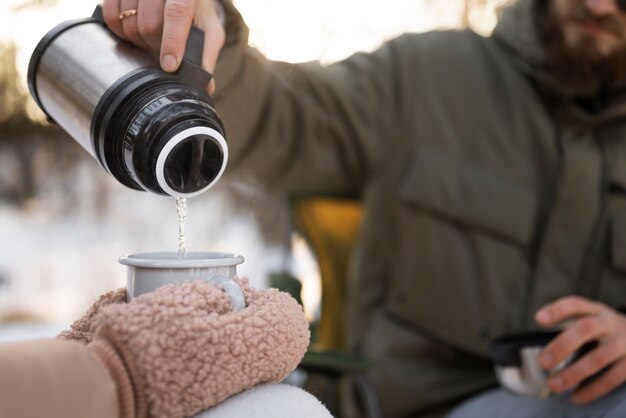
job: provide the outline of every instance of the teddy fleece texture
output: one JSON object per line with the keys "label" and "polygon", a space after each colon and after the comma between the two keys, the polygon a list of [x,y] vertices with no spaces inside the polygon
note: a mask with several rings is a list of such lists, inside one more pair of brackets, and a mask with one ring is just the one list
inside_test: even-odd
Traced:
{"label": "teddy fleece texture", "polygon": [[69,330],[65,330],[60,333],[58,338],[76,341],[86,344],[92,341],[94,335],[98,324],[95,320],[95,318],[101,307],[111,304],[122,303],[126,303],[128,299],[127,288],[120,288],[101,295],[99,298],[88,310],[81,318],[73,322]]}
{"label": "teddy fleece texture", "polygon": [[308,323],[300,306],[291,296],[275,289],[258,290],[250,288],[247,279],[234,278],[245,294],[246,308],[236,312],[231,310],[229,297],[220,286],[211,282],[199,280],[163,286],[154,292],[142,295],[127,303],[115,303],[122,299],[122,293],[113,293],[103,296],[91,316],[72,326],[73,330],[62,334],[63,339],[75,337],[88,342],[96,329],[94,342],[107,341],[123,359],[136,391],[147,401],[149,417],[176,418],[189,417],[218,403],[230,396],[259,384],[279,382],[298,365],[309,343]]}

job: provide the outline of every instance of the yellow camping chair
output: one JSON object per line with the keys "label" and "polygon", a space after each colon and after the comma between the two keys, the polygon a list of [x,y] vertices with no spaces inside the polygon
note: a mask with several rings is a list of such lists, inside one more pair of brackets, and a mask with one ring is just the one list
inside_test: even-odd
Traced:
{"label": "yellow camping chair", "polygon": [[359,202],[353,200],[333,198],[303,198],[294,201],[293,206],[294,223],[296,228],[307,242],[314,253],[318,261],[322,285],[321,314],[316,330],[315,343],[323,349],[334,350],[345,350],[345,339],[346,329],[345,308],[347,288],[348,265],[357,237],[362,215]]}
{"label": "yellow camping chair", "polygon": [[362,209],[359,202],[351,199],[320,197],[306,197],[292,200],[291,204],[294,226],[307,242],[317,258],[322,283],[321,314],[313,334],[313,343],[301,364],[301,368],[312,373],[312,379],[305,387],[324,402],[334,415],[338,416],[341,409],[339,405],[338,388],[343,377],[347,376],[364,417],[372,418],[382,417],[376,391],[364,372],[370,367],[366,360],[345,353],[346,317],[347,282],[350,257],[357,239],[362,216]]}

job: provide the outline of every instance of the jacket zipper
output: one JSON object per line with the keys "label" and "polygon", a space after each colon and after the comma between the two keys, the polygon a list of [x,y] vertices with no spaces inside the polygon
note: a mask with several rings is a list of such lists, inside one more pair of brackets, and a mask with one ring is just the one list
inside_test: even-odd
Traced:
{"label": "jacket zipper", "polygon": [[[589,245],[588,263],[590,272],[586,277],[590,282],[590,286],[588,289],[590,297],[596,299],[602,279],[602,272],[607,259],[608,243],[608,238],[609,216],[607,212],[607,201],[609,194],[609,182],[606,144],[600,142],[602,168],[600,190],[600,202],[598,210],[599,212],[594,233],[593,238]],[[581,274],[579,278],[579,288],[581,288],[585,280],[585,275]]]}

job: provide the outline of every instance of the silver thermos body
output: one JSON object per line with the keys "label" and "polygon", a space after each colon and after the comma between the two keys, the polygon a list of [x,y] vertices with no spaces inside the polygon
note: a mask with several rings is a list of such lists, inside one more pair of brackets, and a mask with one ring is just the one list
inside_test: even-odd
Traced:
{"label": "silver thermos body", "polygon": [[171,75],[161,70],[157,59],[148,52],[118,38],[104,26],[100,5],[92,17],[62,23],[46,34],[34,51],[28,68],[28,83],[31,94],[49,119],[60,126],[121,183],[131,188],[176,197],[191,197],[206,191],[218,181],[226,166],[228,152],[223,125],[205,90],[212,76],[201,69],[203,33],[193,27],[184,59],[178,72]]}

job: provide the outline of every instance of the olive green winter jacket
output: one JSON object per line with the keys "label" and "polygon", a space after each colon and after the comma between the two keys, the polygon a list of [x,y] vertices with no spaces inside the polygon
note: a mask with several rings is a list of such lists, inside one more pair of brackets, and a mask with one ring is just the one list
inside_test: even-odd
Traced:
{"label": "olive green winter jacket", "polygon": [[247,46],[247,30],[237,13],[228,7],[228,39],[215,72],[220,89],[216,96],[217,109],[225,122],[231,155],[228,171],[290,194],[330,194],[359,196],[366,214],[353,264],[349,296],[349,338],[351,350],[375,361],[372,377],[380,393],[385,417],[439,416],[460,401],[497,383],[485,350],[493,336],[534,327],[533,316],[537,309],[563,295],[579,294],[620,307],[626,298],[626,94],[604,94],[601,99],[584,101],[542,71],[543,53],[535,31],[529,0],[524,0],[504,12],[492,37],[485,38],[469,31],[441,31],[400,36],[372,53],[356,55],[327,67],[312,63],[294,65],[268,61]]}

